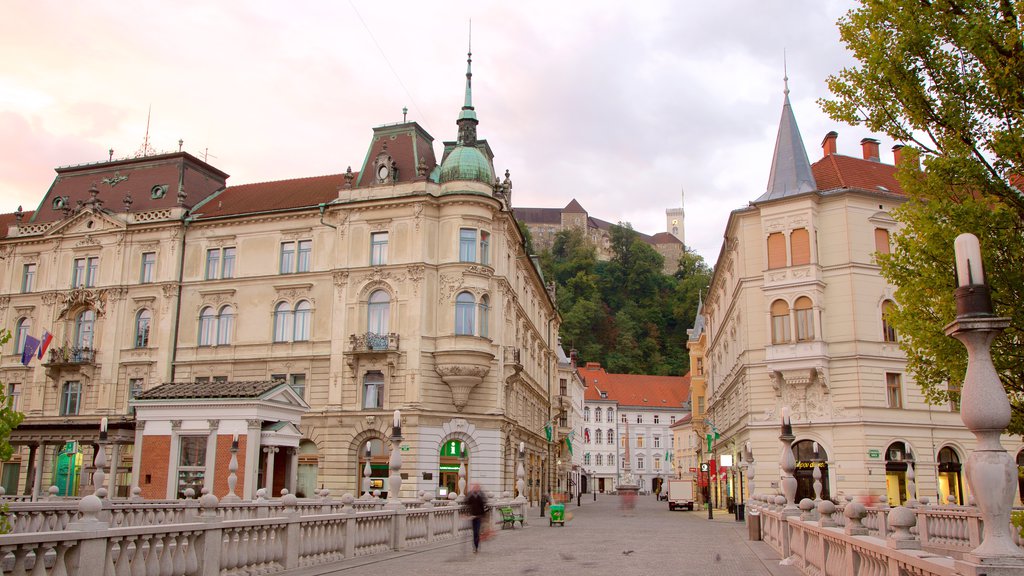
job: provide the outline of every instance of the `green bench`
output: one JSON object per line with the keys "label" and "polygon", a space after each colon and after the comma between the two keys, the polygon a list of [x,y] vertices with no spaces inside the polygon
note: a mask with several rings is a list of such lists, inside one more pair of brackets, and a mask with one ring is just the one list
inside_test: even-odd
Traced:
{"label": "green bench", "polygon": [[502,527],[504,529],[509,527],[514,529],[516,522],[519,522],[521,527],[524,525],[524,517],[521,515],[516,515],[514,509],[511,507],[500,507]]}

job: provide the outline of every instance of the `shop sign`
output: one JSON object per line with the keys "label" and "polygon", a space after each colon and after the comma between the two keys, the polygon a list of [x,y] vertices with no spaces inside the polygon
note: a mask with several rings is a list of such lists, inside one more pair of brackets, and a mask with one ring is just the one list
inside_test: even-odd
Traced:
{"label": "shop sign", "polygon": [[868,452],[868,457],[873,459],[877,459],[880,458],[880,450],[876,449],[869,449]]}

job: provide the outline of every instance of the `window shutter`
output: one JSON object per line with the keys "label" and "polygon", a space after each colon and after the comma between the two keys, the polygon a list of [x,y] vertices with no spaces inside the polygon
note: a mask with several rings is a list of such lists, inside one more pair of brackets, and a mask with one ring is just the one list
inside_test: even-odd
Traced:
{"label": "window shutter", "polygon": [[774,233],[769,235],[767,244],[768,248],[768,268],[771,269],[786,267],[786,247],[784,235],[781,233]]}
{"label": "window shutter", "polygon": [[810,263],[810,253],[809,234],[807,229],[796,229],[791,232],[790,238],[792,261],[792,266],[805,265]]}

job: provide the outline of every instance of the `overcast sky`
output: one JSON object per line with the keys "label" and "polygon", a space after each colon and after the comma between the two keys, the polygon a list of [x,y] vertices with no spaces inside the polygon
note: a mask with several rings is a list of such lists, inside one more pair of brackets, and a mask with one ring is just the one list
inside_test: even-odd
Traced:
{"label": "overcast sky", "polygon": [[[455,122],[463,97],[468,21],[472,17],[474,89],[480,136],[492,145],[497,171],[511,170],[514,206],[562,207],[575,197],[591,215],[651,234],[665,230],[665,208],[678,206],[685,188],[686,242],[712,263],[717,257],[728,213],[759,196],[766,189],[783,96],[783,50],[787,53],[791,99],[811,161],[821,158],[820,141],[829,130],[839,131],[838,152],[860,156],[859,141],[870,133],[828,120],[815,101],[828,95],[824,79],[853,62],[840,42],[834,22],[855,4],[850,0],[677,2],[673,1],[447,1],[218,2],[182,0],[160,3],[34,1],[5,5],[0,36],[0,212],[35,209],[53,180],[54,167],[105,160],[111,147],[116,158],[134,155],[142,143],[151,106],[150,142],[157,151],[176,151],[178,144],[230,174],[229,185],[338,173],[362,163],[373,126],[402,120],[402,107],[439,142],[456,138]],[[884,163],[893,143],[881,137]]]}

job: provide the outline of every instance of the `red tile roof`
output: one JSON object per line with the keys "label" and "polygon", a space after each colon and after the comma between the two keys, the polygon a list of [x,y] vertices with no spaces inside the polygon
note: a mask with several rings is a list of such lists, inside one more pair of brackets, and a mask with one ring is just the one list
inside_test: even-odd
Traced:
{"label": "red tile roof", "polygon": [[344,173],[331,175],[231,186],[195,209],[195,216],[200,219],[309,207],[332,201],[338,197],[338,190],[345,185]]}
{"label": "red tile roof", "polygon": [[[15,213],[8,213],[6,214],[0,214],[0,238],[4,238],[7,237],[9,226],[16,223]],[[29,211],[28,212],[24,212],[22,222],[23,224],[27,224],[35,212]]]}
{"label": "red tile roof", "polygon": [[692,413],[688,413],[680,418],[673,424],[668,427],[671,429],[683,427],[688,427],[692,422]]}
{"label": "red tile roof", "polygon": [[839,189],[859,189],[875,192],[904,195],[902,188],[895,177],[896,166],[849,156],[835,154],[831,154],[812,164],[812,172],[819,190],[824,191]]}
{"label": "red tile roof", "polygon": [[[625,374],[614,374],[606,372],[598,363],[587,363],[584,367],[577,369],[578,373],[585,383],[585,400],[590,401],[614,400],[621,406],[656,408],[660,407],[678,409],[683,407],[688,398],[690,386],[690,374],[681,377]],[[601,392],[607,392],[607,398],[601,397]]]}

